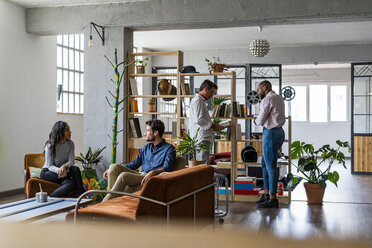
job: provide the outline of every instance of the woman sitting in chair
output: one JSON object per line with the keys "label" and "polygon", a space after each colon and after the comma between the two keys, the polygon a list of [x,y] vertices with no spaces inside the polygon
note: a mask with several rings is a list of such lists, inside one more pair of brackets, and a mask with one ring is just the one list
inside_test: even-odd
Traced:
{"label": "woman sitting in chair", "polygon": [[54,125],[50,134],[49,135],[49,139],[46,143],[44,152],[45,156],[45,163],[40,174],[41,179],[60,184],[62,186],[55,190],[49,195],[52,197],[65,197],[72,191],[76,190],[79,195],[83,194],[85,190],[83,186],[80,170],[77,166],[74,166],[75,150],[74,144],[71,140],[71,131],[69,126],[66,122],[58,121]]}

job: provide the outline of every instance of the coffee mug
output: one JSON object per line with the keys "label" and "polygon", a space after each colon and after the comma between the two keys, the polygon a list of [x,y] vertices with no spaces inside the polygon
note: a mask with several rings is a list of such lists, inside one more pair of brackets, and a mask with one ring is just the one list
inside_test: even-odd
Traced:
{"label": "coffee mug", "polygon": [[45,192],[39,192],[37,193],[36,194],[36,201],[39,202],[47,202],[47,193]]}

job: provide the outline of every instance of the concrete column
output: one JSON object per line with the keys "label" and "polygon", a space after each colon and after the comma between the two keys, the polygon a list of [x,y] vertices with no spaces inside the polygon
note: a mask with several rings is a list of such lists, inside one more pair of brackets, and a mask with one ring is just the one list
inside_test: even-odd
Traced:
{"label": "concrete column", "polygon": [[[101,176],[103,172],[107,169],[111,159],[111,143],[113,116],[113,111],[107,103],[105,99],[106,95],[112,102],[112,98],[107,90],[114,92],[115,88],[110,79],[115,79],[114,70],[110,63],[104,57],[105,54],[112,62],[114,59],[114,49],[118,48],[118,62],[123,61],[124,48],[123,43],[123,27],[105,27],[105,46],[102,46],[101,40],[94,29],[93,36],[94,47],[88,47],[89,33],[89,26],[84,31],[86,44],[85,53],[85,85],[84,89],[85,93],[84,114],[84,152],[90,147],[94,149],[106,146],[107,147],[103,154],[104,158],[102,168],[96,168],[98,176]],[[117,162],[120,163],[123,161],[123,155],[121,151],[123,151],[122,133],[119,133],[117,139],[119,142],[117,149]],[[118,121],[118,130],[121,130],[123,119],[121,114]]]}

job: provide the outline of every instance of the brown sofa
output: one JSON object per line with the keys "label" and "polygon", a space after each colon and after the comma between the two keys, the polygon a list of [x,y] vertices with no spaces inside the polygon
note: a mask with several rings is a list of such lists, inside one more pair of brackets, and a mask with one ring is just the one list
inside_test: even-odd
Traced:
{"label": "brown sofa", "polygon": [[[45,162],[44,154],[40,153],[32,153],[30,154],[26,154],[24,158],[25,181],[25,185],[27,198],[30,198],[35,197],[35,194],[40,191],[39,182],[42,187],[43,191],[48,193],[49,196],[53,191],[61,186],[60,184],[55,183],[37,178],[31,178],[30,175],[29,167],[31,167],[42,168]],[[69,193],[68,197],[77,197],[78,195],[76,191],[72,191],[74,192]]]}
{"label": "brown sofa", "polygon": [[[206,165],[197,166],[159,175],[152,178],[145,184],[141,191],[136,192],[133,196],[123,196],[78,210],[77,220],[89,221],[94,220],[99,220],[140,222],[159,221],[167,221],[167,207],[135,196],[139,196],[159,201],[163,203],[168,203],[191,193],[192,194],[187,197],[169,205],[169,221],[188,220],[194,220],[194,197],[192,193],[201,189],[201,191],[196,193],[196,201],[195,224],[212,224],[214,220],[214,189],[213,185],[214,179],[214,172],[213,167]],[[74,210],[66,215],[66,221],[71,221],[74,217]]]}

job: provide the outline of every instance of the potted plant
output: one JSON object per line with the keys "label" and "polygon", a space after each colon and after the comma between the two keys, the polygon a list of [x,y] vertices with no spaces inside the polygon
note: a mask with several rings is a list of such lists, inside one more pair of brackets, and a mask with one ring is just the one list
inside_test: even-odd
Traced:
{"label": "potted plant", "polygon": [[204,150],[208,150],[209,149],[209,145],[201,144],[203,143],[198,143],[198,134],[200,130],[200,128],[198,128],[196,133],[194,137],[190,137],[190,133],[187,131],[184,132],[184,137],[179,137],[180,140],[181,138],[181,144],[177,146],[177,152],[183,156],[186,155],[190,154],[192,156],[191,157],[188,163],[190,167],[201,164],[204,162],[202,161],[196,160],[196,153]]}
{"label": "potted plant", "polygon": [[306,181],[304,185],[308,201],[308,204],[322,204],[325,189],[327,185],[326,182],[329,181],[337,187],[337,183],[339,179],[339,175],[337,171],[331,171],[332,166],[335,161],[346,169],[345,162],[345,154],[339,149],[343,148],[347,148],[350,154],[351,148],[348,142],[342,142],[338,139],[335,143],[339,146],[336,149],[327,144],[316,150],[312,144],[307,144],[304,142],[296,141],[291,144],[291,159],[298,159],[298,163],[293,165],[297,168],[297,172],[303,174],[300,176],[295,176],[289,172],[288,177],[288,184],[287,188],[290,188],[298,183],[300,178]]}
{"label": "potted plant", "polygon": [[148,57],[144,58],[143,60],[137,59],[136,62],[136,68],[137,74],[145,74],[145,68],[147,65],[147,63],[149,59]]}
{"label": "potted plant", "polygon": [[227,71],[228,67],[226,64],[222,63],[219,57],[212,57],[212,60],[210,60],[207,58],[204,60],[206,61],[208,65],[208,69],[211,74],[212,71],[216,73],[216,72],[220,72]]}
{"label": "potted plant", "polygon": [[151,98],[148,103],[148,112],[155,112],[155,108],[156,100],[155,98]]}
{"label": "potted plant", "polygon": [[74,160],[81,164],[85,171],[86,170],[93,169],[93,166],[98,164],[103,158],[104,157],[99,155],[103,152],[102,151],[107,147],[105,146],[104,148],[98,149],[93,152],[91,147],[88,148],[88,152],[84,155],[85,154],[80,153],[80,156],[76,156]]}
{"label": "potted plant", "polygon": [[[83,184],[85,190],[105,190],[107,187],[107,180],[103,178],[101,179],[98,178],[96,171],[93,167],[97,165],[103,158],[103,156],[99,156],[106,147],[98,149],[93,152],[91,147],[88,148],[88,152],[85,155],[80,152],[80,156],[75,156],[75,161],[81,164],[84,170],[81,173]],[[95,201],[102,201],[104,196],[105,195],[100,193],[96,193],[88,196]]]}

